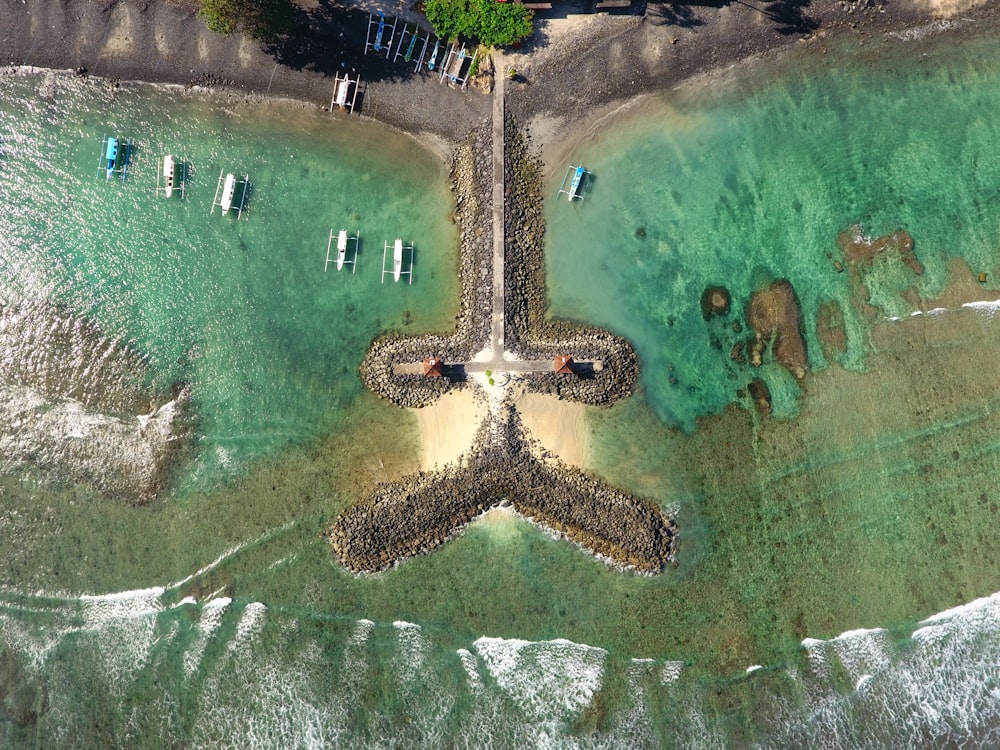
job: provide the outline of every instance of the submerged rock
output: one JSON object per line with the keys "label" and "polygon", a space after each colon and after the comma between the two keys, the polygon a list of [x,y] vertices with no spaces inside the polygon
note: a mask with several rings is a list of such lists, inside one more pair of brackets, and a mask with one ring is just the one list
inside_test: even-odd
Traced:
{"label": "submerged rock", "polygon": [[8,650],[0,648],[0,717],[7,720],[20,727],[29,727],[34,725],[47,708],[47,692],[44,683],[29,677],[14,655]]}
{"label": "submerged rock", "polygon": [[771,414],[771,395],[765,381],[761,379],[754,379],[748,386],[748,391],[758,412],[763,416],[767,416]]}
{"label": "submerged rock", "polygon": [[897,252],[905,264],[917,275],[922,275],[924,270],[922,265],[917,259],[913,251],[915,242],[905,229],[900,229],[888,235],[873,239],[864,235],[862,227],[856,223],[838,235],[838,244],[849,267],[869,267],[876,256],[890,252]]}
{"label": "submerged rock", "polygon": [[805,343],[801,333],[802,315],[793,287],[786,278],[773,283],[766,289],[756,292],[751,298],[747,311],[747,322],[755,332],[755,338],[751,344],[749,352],[750,364],[756,367],[762,365],[764,352],[773,339],[773,352],[775,359],[787,369],[798,379],[804,378],[808,367]]}
{"label": "submerged rock", "polygon": [[706,321],[715,316],[724,316],[728,314],[730,309],[731,297],[729,292],[725,287],[719,286],[707,286],[702,294],[700,303],[703,317]]}

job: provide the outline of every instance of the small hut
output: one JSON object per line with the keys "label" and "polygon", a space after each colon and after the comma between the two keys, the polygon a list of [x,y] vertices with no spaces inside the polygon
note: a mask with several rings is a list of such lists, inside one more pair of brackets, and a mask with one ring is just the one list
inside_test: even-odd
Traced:
{"label": "small hut", "polygon": [[558,355],[554,361],[554,370],[556,374],[574,374],[573,367],[573,358],[568,355]]}
{"label": "small hut", "polygon": [[428,357],[423,360],[423,375],[429,377],[441,377],[443,374],[442,369],[443,365],[440,359],[435,357]]}

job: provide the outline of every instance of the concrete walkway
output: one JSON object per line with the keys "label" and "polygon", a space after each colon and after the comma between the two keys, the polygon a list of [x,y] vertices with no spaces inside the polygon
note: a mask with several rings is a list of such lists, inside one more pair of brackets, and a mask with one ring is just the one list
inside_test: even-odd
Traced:
{"label": "concrete walkway", "polygon": [[[504,102],[507,77],[503,55],[494,51],[495,85],[493,95],[492,130],[492,160],[493,178],[492,201],[492,299],[490,339],[470,363],[444,363],[459,368],[466,374],[505,373],[545,373],[554,371],[554,360],[523,360],[507,352],[505,346],[505,204],[506,193],[504,161],[505,143]],[[398,375],[423,374],[422,362],[396,363],[391,370]],[[604,367],[601,361],[575,360],[577,364],[598,372]]]}
{"label": "concrete walkway", "polygon": [[493,364],[499,365],[504,353],[504,340],[505,274],[504,270],[505,254],[505,220],[504,119],[504,105],[506,76],[502,54],[498,52],[494,61],[495,83],[493,103],[493,172],[494,179],[492,200],[493,242],[493,294],[491,340],[490,344]]}

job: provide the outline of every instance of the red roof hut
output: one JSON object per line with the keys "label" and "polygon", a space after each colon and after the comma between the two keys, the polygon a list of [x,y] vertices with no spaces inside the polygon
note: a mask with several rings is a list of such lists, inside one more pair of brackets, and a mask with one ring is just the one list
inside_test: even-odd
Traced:
{"label": "red roof hut", "polygon": [[573,358],[568,355],[558,355],[554,361],[554,369],[556,374],[573,374],[572,364],[573,366]]}
{"label": "red roof hut", "polygon": [[423,360],[423,375],[430,377],[441,377],[443,364],[439,358],[433,357],[428,357]]}

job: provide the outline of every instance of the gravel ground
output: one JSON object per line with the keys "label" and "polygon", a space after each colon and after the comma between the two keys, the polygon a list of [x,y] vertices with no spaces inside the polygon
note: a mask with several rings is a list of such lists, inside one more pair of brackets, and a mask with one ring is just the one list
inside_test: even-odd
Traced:
{"label": "gravel ground", "polygon": [[[198,0],[0,0],[0,63],[57,68],[85,68],[89,74],[127,80],[200,84],[242,93],[252,102],[260,97],[289,97],[317,107],[330,103],[333,76],[339,71],[359,71],[367,87],[359,104],[360,113],[420,136],[454,143],[462,140],[471,126],[490,114],[489,81],[482,89],[461,91],[438,82],[437,76],[413,73],[412,66],[363,52],[370,11],[381,9],[402,19],[420,19],[408,1],[347,0],[347,6],[324,0],[299,0],[301,31],[280,49],[267,49],[239,37],[223,37],[207,30],[196,16]],[[495,57],[498,64],[513,64],[527,81],[508,88],[508,106],[522,122],[581,124],[641,93],[676,85],[680,81],[801,40],[841,29],[862,39],[894,29],[905,28],[951,13],[977,22],[994,20],[1000,13],[993,2],[974,7],[976,0],[789,0],[761,4],[751,0],[702,0],[702,4],[656,4],[635,0],[625,14],[578,14],[586,0],[557,1],[557,9],[538,19],[536,35],[520,48]]]}

